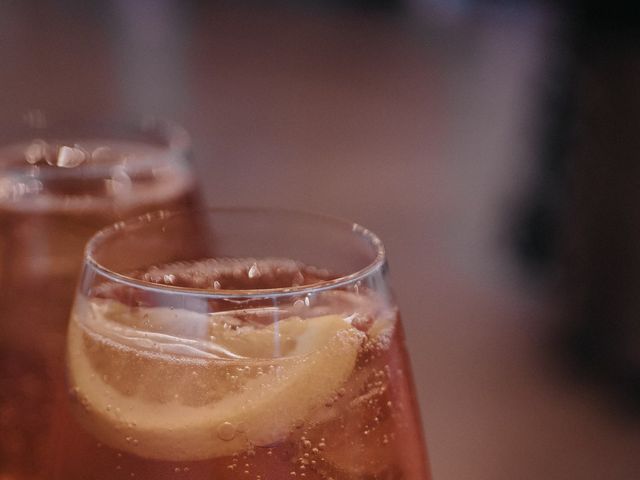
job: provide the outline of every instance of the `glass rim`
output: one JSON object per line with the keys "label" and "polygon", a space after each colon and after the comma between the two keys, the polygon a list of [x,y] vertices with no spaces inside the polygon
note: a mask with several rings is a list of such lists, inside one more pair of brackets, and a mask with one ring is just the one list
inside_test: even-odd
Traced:
{"label": "glass rim", "polygon": [[[357,282],[380,270],[386,264],[386,252],[383,243],[375,233],[358,223],[336,216],[294,209],[259,207],[216,207],[193,210],[160,210],[148,213],[110,225],[96,232],[89,240],[84,251],[84,263],[115,283],[162,294],[173,293],[177,295],[212,299],[249,298],[272,298],[311,294],[334,289]],[[321,281],[306,285],[261,289],[227,289],[213,290],[160,284],[139,279],[115,271],[100,263],[95,257],[96,249],[113,235],[127,228],[134,228],[182,215],[217,214],[239,214],[259,213],[268,214],[292,215],[309,219],[328,221],[336,225],[348,228],[356,235],[365,240],[375,250],[375,257],[362,268],[334,279]]]}

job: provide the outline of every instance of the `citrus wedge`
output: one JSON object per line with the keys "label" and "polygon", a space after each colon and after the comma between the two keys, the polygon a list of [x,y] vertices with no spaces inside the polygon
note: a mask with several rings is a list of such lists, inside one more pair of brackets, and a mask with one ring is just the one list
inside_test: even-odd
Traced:
{"label": "citrus wedge", "polygon": [[[132,337],[132,329],[114,323],[112,319],[126,312],[119,303],[103,301],[91,309],[90,319],[76,315],[70,323],[68,342],[68,364],[72,395],[77,399],[79,421],[100,441],[110,446],[147,458],[176,461],[199,460],[230,455],[244,451],[252,445],[269,445],[283,440],[297,426],[302,424],[338,390],[352,372],[363,335],[337,314],[307,319],[289,318],[267,326],[244,326],[228,329],[219,324],[207,327],[216,344],[237,357],[221,358],[206,350],[194,350],[189,344],[178,349],[162,343],[163,336]],[[189,317],[205,326],[208,316],[185,311],[148,308],[129,313],[151,324],[167,322],[167,315],[172,318]],[[267,358],[280,349],[285,356]]]}

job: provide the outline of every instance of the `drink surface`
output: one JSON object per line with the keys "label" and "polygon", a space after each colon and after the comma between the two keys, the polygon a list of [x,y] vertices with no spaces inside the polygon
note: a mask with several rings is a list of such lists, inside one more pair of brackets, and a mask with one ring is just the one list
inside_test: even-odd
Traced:
{"label": "drink surface", "polygon": [[[66,326],[85,243],[98,229],[117,220],[153,209],[189,207],[193,201],[193,182],[185,166],[169,162],[154,162],[159,150],[146,145],[122,142],[101,142],[88,140],[81,143],[90,151],[100,149],[102,156],[75,169],[62,169],[46,164],[31,165],[23,158],[28,144],[14,145],[0,149],[0,453],[0,478],[22,479],[45,478],[39,471],[47,454],[55,393],[63,391],[64,371],[63,362]],[[107,156],[106,143],[113,156],[126,155],[126,161]]]}
{"label": "drink surface", "polygon": [[[427,479],[424,451],[402,332],[395,307],[375,292],[367,290],[332,289],[288,300],[236,300],[225,307],[216,299],[182,308],[155,305],[153,294],[133,295],[107,282],[93,288],[91,297],[79,296],[70,321],[67,346],[68,394],[72,418],[60,418],[49,478],[64,479],[258,479]],[[307,285],[333,278],[328,272],[285,259],[216,259],[159,266],[130,274],[144,281],[188,288],[204,288],[224,294],[225,289],[268,288]]]}

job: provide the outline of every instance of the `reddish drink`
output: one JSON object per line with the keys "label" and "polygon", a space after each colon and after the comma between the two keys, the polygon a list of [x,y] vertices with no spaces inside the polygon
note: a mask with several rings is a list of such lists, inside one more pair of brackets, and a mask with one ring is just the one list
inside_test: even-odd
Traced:
{"label": "reddish drink", "polygon": [[[138,139],[117,141],[62,136],[49,139],[20,142],[0,149],[0,479],[50,478],[42,469],[50,448],[50,432],[53,417],[60,413],[53,411],[55,392],[63,392],[64,372],[63,364],[66,326],[86,241],[100,228],[117,220],[152,209],[186,207],[194,202],[192,177],[179,149],[166,144]],[[59,161],[81,161],[77,166],[64,168],[55,164]],[[47,133],[37,132],[38,138]]]}
{"label": "reddish drink", "polygon": [[[54,453],[49,472],[54,479],[258,479],[352,480],[361,479],[429,479],[408,360],[397,310],[385,288],[382,248],[370,233],[353,234],[364,251],[355,262],[356,273],[329,274],[337,264],[315,267],[277,255],[290,242],[306,243],[303,224],[287,231],[273,213],[213,212],[206,231],[212,246],[204,258],[198,249],[181,254],[174,248],[182,229],[171,225],[179,216],[134,223],[121,230],[108,230],[91,242],[80,289],[70,321],[67,344],[68,396],[72,416],[59,419]],[[138,240],[127,237],[155,238],[156,251],[141,261],[135,251]],[[335,241],[329,234],[304,248],[323,250]],[[231,255],[238,251],[263,252],[267,255],[249,258]],[[257,229],[236,226],[260,221]],[[300,257],[320,259],[297,248]],[[317,217],[300,216],[303,222],[316,221]],[[130,253],[123,260],[117,252],[125,250]],[[348,258],[354,246],[345,245]],[[346,254],[338,249],[337,260]]]}

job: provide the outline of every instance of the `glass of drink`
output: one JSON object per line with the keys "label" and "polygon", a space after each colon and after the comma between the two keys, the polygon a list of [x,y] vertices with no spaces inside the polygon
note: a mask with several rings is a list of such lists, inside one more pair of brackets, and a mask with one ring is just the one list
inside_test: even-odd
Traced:
{"label": "glass of drink", "polygon": [[0,128],[0,479],[37,479],[47,453],[55,392],[64,392],[64,351],[66,327],[85,243],[97,230],[117,220],[152,209],[189,207],[195,201],[193,177],[187,161],[190,146],[188,136],[181,128],[162,121],[150,120],[130,125],[96,124],[86,122],[48,123],[41,113],[30,117],[28,125]]}
{"label": "glass of drink", "polygon": [[[359,225],[331,218],[287,211],[224,209],[197,213],[158,212],[106,228],[92,238],[86,249],[83,270],[67,333],[67,405],[58,408],[55,446],[48,472],[50,478],[63,480],[150,479],[303,479],[307,480],[384,479],[428,480],[429,476],[412,380],[399,315],[387,283],[387,269],[383,246],[375,235]],[[198,225],[198,239],[194,238],[193,224]]]}

